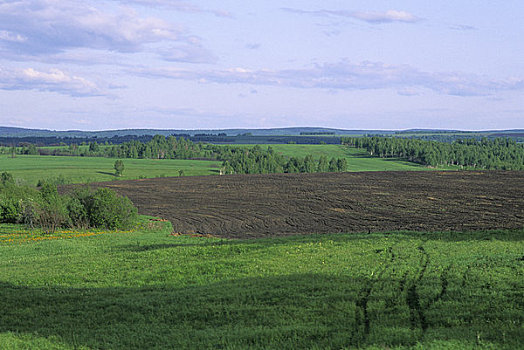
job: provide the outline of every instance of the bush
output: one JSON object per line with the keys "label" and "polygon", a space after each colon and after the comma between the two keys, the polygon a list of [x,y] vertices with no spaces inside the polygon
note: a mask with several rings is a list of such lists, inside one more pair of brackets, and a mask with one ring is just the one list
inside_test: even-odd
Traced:
{"label": "bush", "polygon": [[110,229],[128,229],[134,226],[138,217],[136,209],[130,199],[121,196],[111,189],[103,188],[99,188],[92,196],[88,202],[87,211],[90,225],[96,227],[104,227]]}
{"label": "bush", "polygon": [[39,206],[37,202],[32,199],[25,199],[20,201],[20,212],[18,217],[17,222],[21,223],[33,228],[39,224],[38,210]]}
{"label": "bush", "polygon": [[0,185],[0,222],[11,223],[18,223],[23,214],[25,202],[38,201],[39,197],[38,193],[35,189],[28,187],[16,185],[14,181],[10,181],[4,182]]}
{"label": "bush", "polygon": [[55,184],[43,183],[40,191],[27,186],[20,186],[11,181],[7,181],[4,183],[0,182],[0,222],[11,223],[22,223],[32,227],[38,226],[47,232],[52,232],[61,227],[78,227],[82,228],[97,227],[112,229],[128,229],[134,226],[138,217],[137,210],[129,199],[119,195],[111,189],[101,188],[93,192],[86,187],[75,190],[71,195],[59,195]]}
{"label": "bush", "polygon": [[72,227],[81,228],[89,228],[89,219],[87,209],[83,202],[78,198],[73,196],[69,198],[67,204],[67,208],[69,215],[69,221]]}
{"label": "bush", "polygon": [[55,232],[57,228],[70,226],[69,213],[66,206],[65,196],[56,195],[48,198],[41,203],[36,209],[37,217],[37,222],[40,227],[46,232],[51,233]]}

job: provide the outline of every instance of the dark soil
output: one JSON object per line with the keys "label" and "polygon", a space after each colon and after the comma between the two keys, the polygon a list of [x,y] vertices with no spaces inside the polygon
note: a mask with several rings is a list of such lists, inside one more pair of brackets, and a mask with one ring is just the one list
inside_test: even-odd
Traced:
{"label": "dark soil", "polygon": [[524,228],[524,172],[491,171],[487,172],[428,172],[379,172],[300,174],[242,175],[162,178],[104,183],[96,185],[109,187],[130,198],[139,209],[139,213],[161,217],[171,221],[176,232],[210,234],[223,237],[247,238],[296,234],[349,232],[369,232],[399,230],[432,231]]}

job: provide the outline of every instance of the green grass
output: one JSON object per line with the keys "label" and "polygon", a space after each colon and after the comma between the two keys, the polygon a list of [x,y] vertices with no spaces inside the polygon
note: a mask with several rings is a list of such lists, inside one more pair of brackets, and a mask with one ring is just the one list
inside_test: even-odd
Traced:
{"label": "green grass", "polygon": [[[338,158],[346,158],[348,163],[348,171],[356,172],[361,171],[394,171],[423,170],[435,170],[430,168],[422,166],[418,164],[395,158],[384,159],[370,156],[366,153],[364,149],[351,148],[343,145],[311,145],[289,144],[275,144],[270,146],[276,151],[287,157],[304,157],[310,153],[317,160],[322,154],[329,158],[333,157]],[[253,145],[240,145],[243,147],[253,147]],[[259,145],[265,149],[269,145]],[[441,170],[445,168],[437,168]]]}
{"label": "green grass", "polygon": [[218,174],[221,162],[213,161],[189,160],[162,160],[140,159],[123,159],[125,168],[122,177],[115,177],[114,163],[116,159],[96,157],[38,156],[19,155],[15,158],[11,158],[5,155],[0,155],[0,172],[6,171],[12,173],[15,178],[22,179],[33,186],[41,179],[54,179],[60,176],[75,183],[132,179],[143,177],[149,178],[153,177],[178,176],[179,170],[183,170],[185,176]]}
{"label": "green grass", "polygon": [[416,233],[319,235],[245,241],[171,235],[168,223],[164,229],[99,234],[86,237],[21,241],[35,235],[11,225],[0,226],[0,236],[18,236],[17,240],[0,242],[0,348],[5,349],[286,349],[414,348],[419,349],[516,349],[524,347],[524,242],[524,230],[469,233]]}

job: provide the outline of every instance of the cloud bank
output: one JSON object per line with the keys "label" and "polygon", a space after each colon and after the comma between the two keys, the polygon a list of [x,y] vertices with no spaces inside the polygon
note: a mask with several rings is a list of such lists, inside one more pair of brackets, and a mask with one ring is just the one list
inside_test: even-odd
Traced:
{"label": "cloud bank", "polygon": [[[188,34],[184,28],[159,18],[142,16],[135,10],[129,7],[110,7],[108,3],[86,1],[20,0],[0,2],[0,56],[14,60],[36,60],[44,62],[59,62],[61,55],[65,55],[75,50],[86,49],[126,54],[141,52],[155,52],[161,58],[171,61],[198,63],[208,63],[216,61],[215,57],[201,45],[199,38]],[[171,6],[184,10],[201,11],[197,7],[181,2],[136,0],[121,2]]]}
{"label": "cloud bank", "polygon": [[33,68],[17,69],[8,69],[0,67],[0,90],[32,90],[56,92],[62,94],[79,97],[92,96],[99,96],[103,94],[100,88],[94,82],[79,76],[69,74],[58,69],[54,68],[47,71],[40,71]]}
{"label": "cloud bank", "polygon": [[311,11],[291,8],[282,8],[283,11],[299,14],[311,15],[329,17],[340,17],[356,19],[372,24],[379,24],[396,22],[407,23],[413,23],[421,21],[423,19],[407,12],[395,10],[390,10],[383,12],[362,12],[356,11],[334,10],[330,10],[324,9]]}
{"label": "cloud bank", "polygon": [[426,89],[441,94],[459,96],[485,96],[501,91],[524,89],[524,80],[515,78],[503,80],[496,80],[481,76],[461,73],[434,73],[421,71],[408,65],[391,65],[379,62],[372,62],[352,63],[348,61],[341,61],[336,63],[326,63],[302,69],[264,70],[253,70],[242,68],[203,71],[175,69],[169,68],[151,69],[145,68],[132,70],[130,73],[148,77],[188,80],[198,81],[204,83],[265,85],[306,89],[352,90],[395,89],[402,95],[416,95]]}

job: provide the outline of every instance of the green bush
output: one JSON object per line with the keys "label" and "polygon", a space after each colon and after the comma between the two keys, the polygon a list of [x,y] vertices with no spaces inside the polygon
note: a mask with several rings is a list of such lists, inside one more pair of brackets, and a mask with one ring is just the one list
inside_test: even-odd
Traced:
{"label": "green bush", "polygon": [[82,228],[97,227],[112,229],[131,229],[135,224],[138,217],[137,210],[129,199],[119,195],[111,189],[101,188],[93,192],[87,188],[79,188],[70,195],[59,195],[55,184],[43,183],[39,192],[34,188],[16,185],[14,181],[0,182],[0,222],[9,223],[22,223],[32,227],[40,227],[47,232],[52,232],[61,227],[78,227]]}
{"label": "green bush", "polygon": [[19,202],[20,204],[20,212],[18,216],[17,222],[21,223],[30,227],[31,228],[38,226],[39,222],[39,217],[38,215],[39,203],[32,199],[24,199]]}
{"label": "green bush", "polygon": [[36,209],[37,215],[37,221],[38,225],[46,232],[51,233],[55,232],[57,228],[63,227],[67,227],[71,226],[70,223],[69,214],[66,206],[66,202],[62,196],[54,196],[42,202],[40,206]]}
{"label": "green bush", "polygon": [[135,224],[138,216],[136,207],[133,204],[127,197],[123,197],[119,195],[113,190],[105,188],[99,188],[92,196],[91,200],[88,204],[87,210],[90,224],[95,227],[104,227],[110,229],[127,229],[132,228]]}
{"label": "green bush", "polygon": [[67,208],[69,215],[69,221],[72,227],[81,228],[89,228],[89,219],[87,209],[83,202],[78,198],[73,196],[69,198],[67,204]]}
{"label": "green bush", "polygon": [[28,187],[16,185],[14,181],[9,181],[5,182],[2,182],[0,186],[0,222],[11,223],[15,223],[19,222],[23,212],[24,206],[24,201],[38,201],[39,194],[35,189]]}

